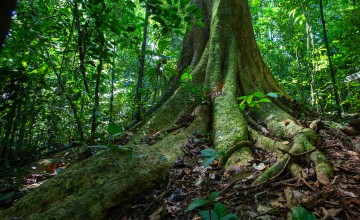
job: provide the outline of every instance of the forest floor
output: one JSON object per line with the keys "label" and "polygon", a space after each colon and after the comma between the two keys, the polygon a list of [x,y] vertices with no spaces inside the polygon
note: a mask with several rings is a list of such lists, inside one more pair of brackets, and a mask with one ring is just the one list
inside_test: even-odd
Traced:
{"label": "forest floor", "polygon": [[[303,161],[307,165],[305,171],[307,176],[303,178],[293,178],[285,173],[276,179],[258,186],[251,186],[252,182],[268,167],[276,161],[276,154],[268,153],[258,148],[254,148],[255,159],[245,166],[226,171],[220,167],[216,160],[208,167],[203,166],[205,158],[201,154],[202,150],[213,147],[210,134],[206,135],[194,134],[182,148],[186,155],[174,164],[167,181],[160,183],[158,187],[149,191],[133,202],[109,210],[108,219],[130,220],[145,219],[155,220],[162,219],[202,219],[200,212],[214,209],[214,203],[219,202],[225,205],[228,213],[234,213],[241,219],[287,219],[297,205],[301,205],[310,212],[315,214],[317,219],[359,219],[360,213],[360,136],[347,137],[337,129],[318,129],[319,142],[317,147],[325,153],[334,169],[334,177],[328,185],[320,185],[316,180],[313,164]],[[74,149],[67,149],[62,152],[37,162],[37,164],[24,169],[23,175],[8,175],[0,180],[0,208],[6,208],[29,191],[39,186],[43,182],[61,172],[70,164],[91,156],[91,152],[85,147]],[[196,199],[209,199],[212,193],[214,201],[189,211],[187,209],[190,203]]]}

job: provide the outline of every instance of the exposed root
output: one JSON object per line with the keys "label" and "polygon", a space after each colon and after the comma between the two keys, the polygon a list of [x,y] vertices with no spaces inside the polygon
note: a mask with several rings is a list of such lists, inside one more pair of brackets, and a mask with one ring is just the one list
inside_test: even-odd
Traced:
{"label": "exposed root", "polygon": [[278,145],[276,148],[283,153],[285,153],[284,157],[278,161],[260,176],[258,178],[254,183],[260,183],[265,181],[270,178],[272,178],[284,170],[291,158],[290,172],[295,176],[304,177],[304,173],[299,165],[295,163],[295,159],[301,157],[308,155],[309,160],[314,163],[317,175],[317,179],[321,184],[325,184],[329,183],[330,179],[333,175],[333,171],[331,166],[325,156],[314,147],[317,139],[315,133],[311,129],[305,128],[297,124],[295,120],[289,115],[273,104],[271,103],[266,105],[258,111],[257,117],[263,122],[267,124],[267,129],[273,134],[279,138],[292,139],[292,146],[290,148],[285,147],[281,144],[275,144],[275,142],[268,138],[258,134],[257,132],[252,132],[252,138],[266,147],[263,148],[268,149],[270,145],[273,151],[274,146]]}
{"label": "exposed root", "polygon": [[254,181],[253,185],[255,185],[263,183],[267,181],[270,181],[281,175],[285,170],[290,161],[290,157],[288,156],[284,156],[284,157],[280,159],[273,165],[262,174]]}
{"label": "exposed root", "polygon": [[229,148],[228,149],[225,153],[225,155],[221,158],[220,163],[221,165],[225,165],[230,156],[237,151],[242,151],[242,148],[246,148],[244,147],[250,148],[252,147],[252,143],[249,141],[243,141]]}
{"label": "exposed root", "polygon": [[291,147],[288,145],[283,143],[283,142],[276,140],[274,140],[260,133],[253,129],[249,129],[249,132],[251,137],[253,141],[255,146],[264,150],[264,151],[271,152],[276,152],[280,157],[284,150],[285,151],[289,151]]}

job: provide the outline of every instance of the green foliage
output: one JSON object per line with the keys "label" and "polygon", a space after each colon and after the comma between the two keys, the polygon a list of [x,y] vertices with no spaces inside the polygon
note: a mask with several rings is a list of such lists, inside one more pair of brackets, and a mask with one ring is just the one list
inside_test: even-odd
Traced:
{"label": "green foliage", "polygon": [[205,160],[203,166],[206,167],[207,167],[215,160],[225,156],[225,152],[221,151],[222,152],[218,152],[214,149],[212,148],[208,148],[201,151],[201,155],[204,156]]}
{"label": "green foliage", "polygon": [[[336,109],[333,93],[333,87],[330,80],[328,63],[320,19],[319,2],[307,0],[303,1],[266,1],[252,0],[251,4],[255,33],[260,51],[275,77],[288,93],[299,102],[307,105],[311,104],[314,110],[321,112],[329,112]],[[326,1],[324,5],[325,18],[333,63],[336,73],[336,79],[343,107],[345,112],[358,112],[359,108],[353,103],[354,96],[360,92],[359,87],[348,87],[344,81],[345,77],[359,71],[360,67],[359,50],[360,28],[360,9],[347,1]]]}
{"label": "green foliage", "polygon": [[191,70],[189,69],[185,69],[184,73],[181,75],[181,79],[180,79],[182,83],[185,83],[190,81],[191,83],[192,79]]}
{"label": "green foliage", "polygon": [[242,96],[236,99],[238,100],[242,100],[240,104],[239,103],[239,107],[241,110],[245,110],[246,107],[250,108],[259,108],[261,102],[262,103],[267,103],[271,102],[271,100],[265,97],[267,96],[275,99],[279,98],[282,94],[281,93],[277,93],[271,92],[266,94],[266,95],[261,92],[256,92],[252,94],[247,96]]}
{"label": "green foliage", "polygon": [[91,146],[92,148],[103,149],[107,149],[120,153],[120,154],[131,155],[133,154],[133,148],[130,146],[120,146],[116,144],[113,144],[114,139],[119,136],[124,135],[123,129],[116,124],[117,123],[110,122],[107,127],[107,132],[108,130],[109,135],[107,138],[100,134],[96,134],[96,136],[103,142],[108,144],[104,145],[101,145]]}
{"label": "green foliage", "polygon": [[109,134],[113,137],[117,136],[123,132],[123,131],[116,123],[110,122],[108,125],[107,130]]}
{"label": "green foliage", "polygon": [[[213,207],[212,209],[204,210],[205,211],[200,211],[199,214],[204,220],[225,220],[238,219],[236,215],[231,213],[229,214],[227,209],[224,204],[220,202],[216,202]],[[214,202],[221,192],[219,191],[215,191],[208,197],[210,198],[205,199],[199,198],[201,199],[194,199],[189,205],[186,210],[187,211],[191,211],[197,208],[204,207],[204,206],[211,207]]]}
{"label": "green foliage", "polygon": [[[11,33],[1,53],[0,61],[1,71],[0,87],[4,88],[0,102],[0,140],[3,152],[0,152],[0,160],[12,161],[21,151],[37,153],[45,151],[53,145],[71,144],[73,140],[88,139],[93,136],[97,137],[94,141],[107,142],[123,133],[114,126],[114,122],[122,127],[131,121],[135,104],[131,105],[134,99],[138,66],[142,38],[144,6],[151,8],[148,45],[145,55],[146,59],[144,86],[141,92],[144,97],[145,110],[153,106],[169,87],[177,73],[176,66],[182,40],[186,26],[193,25],[200,12],[190,4],[178,0],[158,1],[154,0],[146,1],[116,1],[108,0],[59,2],[52,0],[31,2],[26,0],[18,3]],[[109,133],[107,138],[97,134]],[[92,126],[92,120],[95,129],[95,135]],[[187,16],[192,18],[185,22]]]}
{"label": "green foliage", "polygon": [[299,205],[295,207],[294,207],[292,211],[292,219],[295,220],[316,220],[316,218],[314,214],[309,212],[308,210]]}

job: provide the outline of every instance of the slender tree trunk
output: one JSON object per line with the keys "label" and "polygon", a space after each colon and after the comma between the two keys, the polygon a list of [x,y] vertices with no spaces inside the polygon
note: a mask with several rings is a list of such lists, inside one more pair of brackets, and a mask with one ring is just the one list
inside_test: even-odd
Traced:
{"label": "slender tree trunk", "polygon": [[145,5],[145,14],[143,32],[143,40],[140,53],[139,60],[139,67],[137,83],[135,98],[135,103],[136,109],[135,116],[135,120],[140,121],[142,117],[143,109],[143,102],[142,98],[143,90],[143,79],[145,71],[145,59],[148,34],[148,24],[149,10],[146,2]]}
{"label": "slender tree trunk", "polygon": [[103,67],[104,46],[105,42],[104,35],[101,31],[102,30],[98,30],[98,36],[100,39],[100,46],[99,50],[100,52],[99,63],[97,66],[97,75],[95,88],[94,101],[94,105],[92,115],[91,135],[91,140],[94,140],[97,126],[97,120],[99,112],[99,100],[100,102],[99,91],[101,78]]}
{"label": "slender tree trunk", "polygon": [[10,157],[11,151],[10,139],[13,128],[14,121],[16,109],[16,105],[14,104],[13,104],[10,109],[9,113],[6,118],[7,118],[5,125],[5,134],[3,138],[2,143],[0,150],[1,159],[7,162],[8,162]]}
{"label": "slender tree trunk", "polygon": [[[315,104],[315,59],[314,52],[315,54],[314,43],[314,35],[313,35],[311,22],[309,17],[307,8],[305,4],[302,0],[299,0],[304,16],[305,14],[306,24],[307,44],[307,53],[308,57],[312,60],[309,62],[307,70],[310,76],[311,76],[310,91],[311,103],[314,108]],[[317,111],[319,111],[319,106],[317,103],[316,106]]]}
{"label": "slender tree trunk", "polygon": [[19,97],[17,99],[17,103],[16,101],[17,106],[15,120],[14,118],[14,123],[12,128],[10,140],[9,145],[12,150],[10,154],[10,156],[15,156],[18,152],[18,144],[13,144],[17,142],[14,140],[19,140],[17,136],[16,135],[20,125],[20,119],[22,114],[23,114],[22,110],[23,98],[24,94],[22,86],[20,85],[19,89],[20,91]]}
{"label": "slender tree trunk", "polygon": [[79,137],[79,138],[82,142],[84,139],[84,135],[82,123],[78,115],[78,111],[77,108],[72,99],[67,93],[63,82],[60,74],[56,68],[47,49],[45,48],[44,48],[46,56],[49,61],[52,68],[57,78],[60,89],[63,94],[68,102],[69,102],[71,110],[73,111],[74,118],[77,126],[77,133]]}
{"label": "slender tree trunk", "polygon": [[109,110],[109,118],[111,122],[113,120],[114,106],[114,90],[115,84],[114,86],[115,82],[115,69],[113,67],[110,69],[111,75],[111,84],[110,93]]}
{"label": "slender tree trunk", "polygon": [[330,47],[329,44],[327,34],[325,21],[324,17],[323,6],[323,2],[324,1],[320,0],[320,9],[321,19],[323,30],[324,39],[327,51],[327,55],[329,64],[331,78],[333,86],[333,92],[335,99],[337,111],[338,116],[341,116],[341,110],[339,94],[338,87],[336,81],[335,72],[333,68],[331,57]]}
{"label": "slender tree trunk", "polygon": [[83,81],[86,92],[89,94],[89,88],[86,75],[85,60],[85,58],[87,51],[86,43],[85,34],[81,26],[80,21],[80,17],[78,7],[79,7],[78,3],[75,3],[74,6],[74,12],[73,14],[75,21],[76,28],[78,32],[77,37],[78,37],[77,44],[79,55],[79,62],[80,62],[79,66],[79,70],[82,76]]}
{"label": "slender tree trunk", "polygon": [[[32,146],[35,144],[33,143],[34,131],[35,123],[37,114],[31,114],[31,116],[29,120],[29,127],[27,133],[27,143],[26,141],[27,146]],[[32,100],[31,107],[29,112],[35,112],[36,108],[36,96],[34,95]]]}

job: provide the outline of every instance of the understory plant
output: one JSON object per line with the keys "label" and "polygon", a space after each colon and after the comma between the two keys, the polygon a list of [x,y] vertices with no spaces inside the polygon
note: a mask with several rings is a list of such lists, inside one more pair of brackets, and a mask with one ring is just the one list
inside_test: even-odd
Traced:
{"label": "understory plant", "polygon": [[268,103],[272,101],[268,98],[267,97],[275,98],[276,99],[282,96],[282,94],[281,93],[271,92],[266,94],[266,96],[264,93],[257,91],[259,92],[254,92],[253,94],[245,96],[242,96],[236,99],[241,100],[242,100],[238,107],[242,110],[243,110],[247,107],[252,108],[258,108],[260,107],[260,103]]}
{"label": "understory plant", "polygon": [[237,220],[238,218],[235,214],[231,213],[228,213],[228,211],[224,204],[220,202],[215,202],[216,198],[220,195],[221,191],[215,191],[206,199],[201,198],[197,199],[194,199],[188,206],[186,211],[191,211],[197,208],[203,207],[207,207],[208,209],[198,212],[202,219],[207,220]]}

